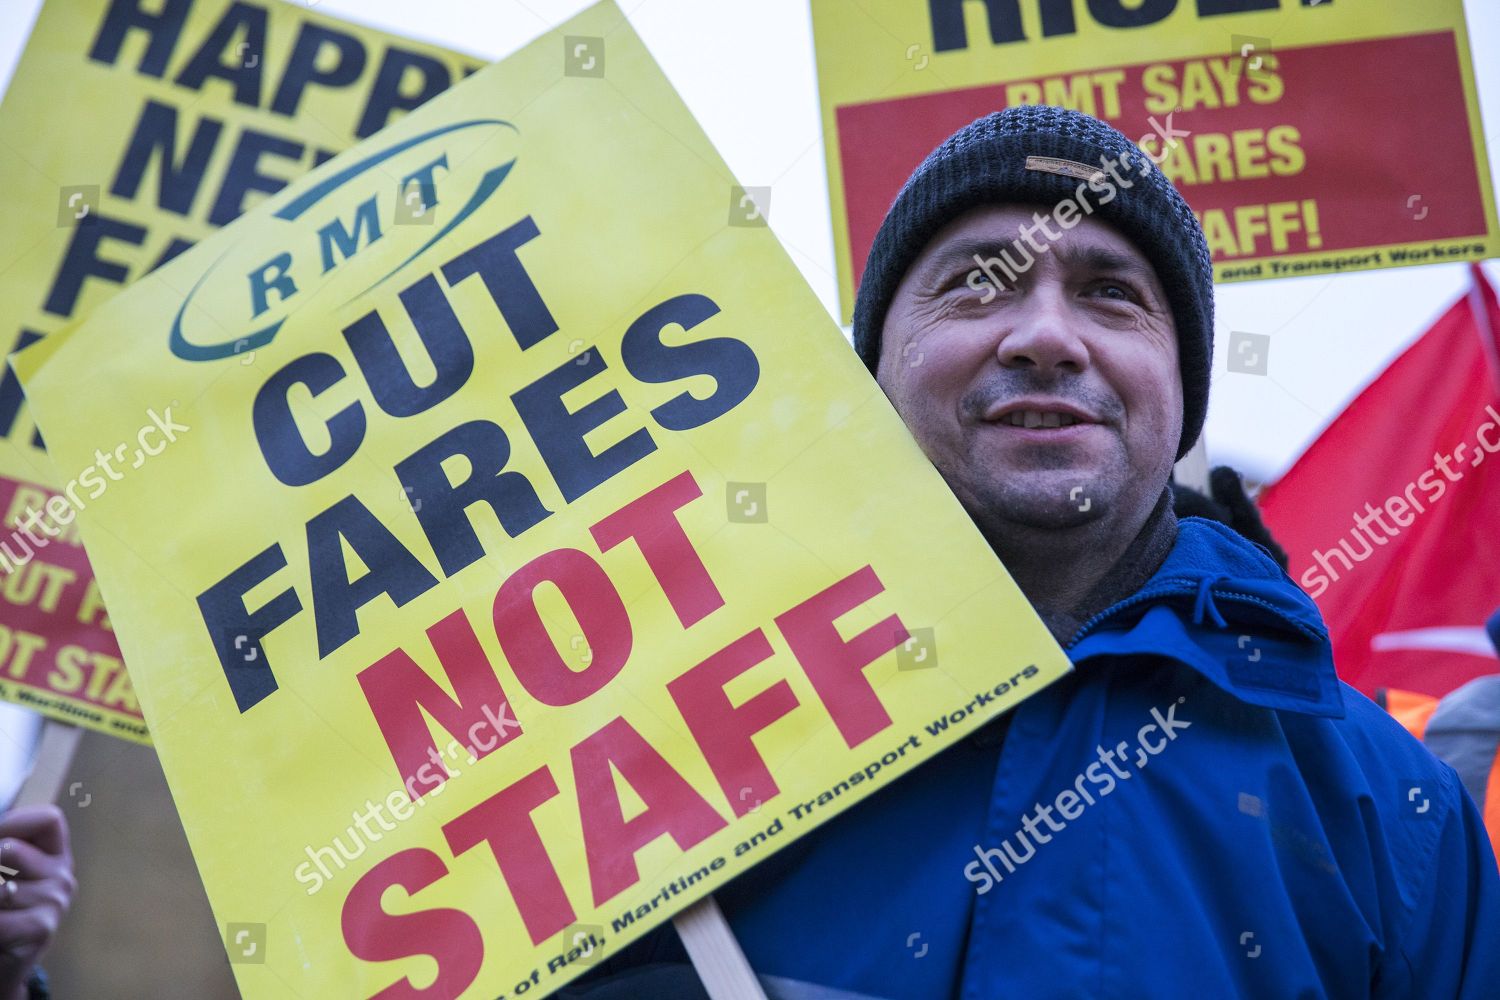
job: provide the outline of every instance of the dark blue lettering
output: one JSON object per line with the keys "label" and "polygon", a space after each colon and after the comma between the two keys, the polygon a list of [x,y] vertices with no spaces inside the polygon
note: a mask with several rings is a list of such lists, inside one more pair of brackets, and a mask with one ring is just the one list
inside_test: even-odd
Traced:
{"label": "dark blue lettering", "polygon": [[[264,9],[236,1],[228,9],[205,41],[174,80],[177,85],[199,91],[208,77],[213,76],[228,82],[233,89],[233,101],[248,107],[259,107],[266,49],[267,14]],[[224,62],[222,58],[227,49],[233,52],[233,62]]]}
{"label": "dark blue lettering", "polygon": [[271,155],[294,161],[300,160],[305,149],[302,144],[273,136],[246,128],[238,142],[208,221],[213,226],[224,226],[244,212],[246,195],[253,191],[274,194],[286,186],[290,179],[272,176],[260,172],[260,160],[263,155]]}
{"label": "dark blue lettering", "polygon": [[45,311],[61,317],[70,317],[76,309],[84,283],[91,276],[122,285],[128,281],[128,265],[115,260],[108,260],[96,254],[104,239],[113,239],[136,246],[144,244],[146,231],[143,227],[107,218],[97,213],[91,213],[73,227],[73,235],[52,287],[43,306]]}
{"label": "dark blue lettering", "polygon": [[540,234],[533,218],[527,217],[460,255],[443,266],[442,273],[451,286],[472,274],[478,273],[515,339],[523,351],[558,330],[557,325],[517,254],[518,248]]}
{"label": "dark blue lettering", "polygon": [[[1198,0],[1198,13],[1200,17],[1238,13],[1260,10],[1279,9],[1281,0]],[[1309,6],[1316,2],[1324,6],[1330,5],[1334,0],[1302,0],[1302,6]]]}
{"label": "dark blue lettering", "polygon": [[[467,510],[479,502],[490,506],[508,536],[516,537],[550,515],[523,473],[502,471],[511,453],[508,439],[500,425],[477,419],[451,429],[394,467],[417,517],[445,575],[450,576],[484,557],[485,552]],[[442,463],[456,456],[463,456],[470,469],[461,483],[451,483]]]}
{"label": "dark blue lettering", "polygon": [[[355,132],[356,138],[364,138],[386,126],[394,110],[413,110],[449,87],[451,76],[446,66],[438,60],[420,53],[394,47],[388,49],[372,84],[368,98]],[[411,70],[420,75],[418,87],[410,93],[404,93],[402,85]]]}
{"label": "dark blue lettering", "polygon": [[268,634],[302,610],[301,601],[291,588],[284,590],[254,613],[249,613],[244,602],[244,595],[287,565],[279,543],[266,549],[199,595],[197,602],[239,711],[243,713],[276,690],[278,686],[261,641]]}
{"label": "dark blue lettering", "polygon": [[1139,27],[1158,22],[1173,12],[1178,0],[1142,0],[1129,6],[1122,0],[1087,0],[1091,15],[1103,26],[1117,28],[1128,28]]}
{"label": "dark blue lettering", "polygon": [[89,59],[112,66],[118,59],[124,40],[131,29],[145,32],[149,40],[137,69],[138,73],[158,78],[162,77],[192,5],[192,0],[165,0],[157,5],[162,9],[156,13],[144,11],[139,0],[114,0],[107,12],[89,52]]}
{"label": "dark blue lettering", "polygon": [[[968,44],[964,15],[965,0],[928,0],[934,40],[934,51],[941,52],[966,48]],[[991,39],[996,44],[1025,40],[1018,0],[982,0],[986,11]]]}
{"label": "dark blue lettering", "polygon": [[379,313],[371,311],[344,329],[343,334],[380,408],[392,416],[407,417],[425,411],[452,395],[468,381],[474,366],[473,348],[436,277],[428,274],[402,291],[399,297],[437,374],[429,385],[417,386]]}
{"label": "dark blue lettering", "polygon": [[[306,532],[313,602],[320,659],[328,656],[358,634],[358,610],[384,593],[400,608],[437,584],[435,577],[355,497],[347,496],[307,522]],[[369,570],[351,582],[344,558],[345,544]]]}
{"label": "dark blue lettering", "polygon": [[[349,34],[309,23],[304,23],[295,42],[284,73],[269,110],[289,117],[295,116],[304,92],[309,84],[318,84],[333,88],[347,87],[359,79],[366,61],[365,48],[358,38]],[[325,48],[336,51],[337,59],[329,68],[321,70],[316,67]]]}
{"label": "dark blue lettering", "polygon": [[148,271],[153,271],[174,259],[188,249],[195,245],[194,241],[190,241],[183,238],[174,236],[172,241],[159,257],[151,266]]}
{"label": "dark blue lettering", "polygon": [[366,422],[361,405],[354,401],[326,421],[330,442],[328,450],[318,455],[310,449],[298,428],[290,406],[289,396],[293,386],[304,385],[314,398],[344,379],[345,373],[337,359],[325,353],[313,353],[293,360],[270,377],[258,391],[252,407],[252,420],[257,440],[270,471],[287,486],[301,486],[314,482],[338,468],[357,450],[364,437]]}
{"label": "dark blue lettering", "polygon": [[652,416],[664,429],[678,431],[694,428],[719,417],[747,398],[758,382],[759,362],[749,344],[735,338],[718,337],[672,346],[663,343],[660,332],[674,324],[688,331],[719,312],[719,307],[705,295],[689,294],[674,297],[648,310],[627,329],[621,344],[621,359],[632,376],[645,383],[663,383],[706,373],[717,382],[713,392],[700,400],[686,391],[651,410]]}
{"label": "dark blue lettering", "polygon": [[597,349],[589,349],[570,359],[512,395],[512,401],[566,501],[571,502],[655,450],[656,446],[646,429],[638,429],[595,455],[583,437],[626,409],[620,394],[613,389],[570,412],[560,397],[606,369],[605,362]]}
{"label": "dark blue lettering", "polygon": [[134,200],[153,157],[159,161],[157,203],[160,208],[184,216],[189,215],[222,130],[222,123],[206,116],[199,123],[185,153],[177,157],[177,133],[178,117],[175,108],[147,99],[110,189],[112,194],[123,199]]}
{"label": "dark blue lettering", "polygon": [[[24,400],[24,394],[15,371],[8,363],[0,380],[0,437],[10,437]],[[13,353],[42,338],[42,334],[23,328],[7,353]]]}

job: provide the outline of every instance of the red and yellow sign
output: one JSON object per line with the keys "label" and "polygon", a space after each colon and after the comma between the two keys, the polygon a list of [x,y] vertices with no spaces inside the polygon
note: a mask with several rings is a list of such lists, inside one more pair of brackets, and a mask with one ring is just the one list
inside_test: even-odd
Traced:
{"label": "red and yellow sign", "polygon": [[1281,277],[1495,256],[1500,242],[1461,0],[1381,4],[1266,2],[1259,0],[1156,0],[1054,4],[1028,0],[862,0],[812,0],[841,301],[846,322],[870,246],[892,200],[915,166],[949,134],[978,117],[1011,105],[1052,103],[1102,117],[1155,154],[1169,149],[1162,166],[1203,223],[1219,281]]}
{"label": "red and yellow sign", "polygon": [[[357,26],[278,0],[48,0],[41,10],[0,108],[0,217],[6,221],[0,272],[0,347],[17,351],[88,313],[308,170],[410,110],[482,64],[468,57]],[[147,734],[73,519],[124,471],[159,447],[159,431],[137,428],[148,440],[105,448],[83,476],[59,476],[45,452],[14,374],[6,370],[0,384],[0,696],[65,721],[147,743]]]}
{"label": "red and yellow sign", "polygon": [[[148,742],[145,723],[120,657],[98,587],[88,563],[66,497],[37,484],[0,476],[0,532],[0,599],[6,612],[0,622],[0,697],[60,719],[139,742]],[[65,516],[67,523],[47,523],[48,508]]]}

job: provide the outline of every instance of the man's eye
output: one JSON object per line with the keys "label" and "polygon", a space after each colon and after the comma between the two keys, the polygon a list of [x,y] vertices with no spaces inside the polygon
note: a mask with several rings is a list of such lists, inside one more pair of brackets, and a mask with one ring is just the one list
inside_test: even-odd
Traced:
{"label": "man's eye", "polygon": [[1122,301],[1137,301],[1138,297],[1131,286],[1117,281],[1100,281],[1095,287],[1097,292],[1105,297]]}
{"label": "man's eye", "polygon": [[987,302],[997,294],[1005,293],[1014,286],[1003,277],[990,274],[982,269],[970,269],[952,277],[944,289],[950,291],[955,290],[981,294]]}

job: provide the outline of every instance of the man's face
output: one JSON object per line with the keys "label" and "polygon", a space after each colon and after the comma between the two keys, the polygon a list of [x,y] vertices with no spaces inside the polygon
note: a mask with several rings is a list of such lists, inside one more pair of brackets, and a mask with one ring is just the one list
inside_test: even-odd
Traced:
{"label": "man's face", "polygon": [[[1167,481],[1181,434],[1182,398],[1175,327],[1164,292],[1149,261],[1111,225],[1088,216],[1068,231],[1047,220],[1055,241],[1035,227],[1036,206],[1003,205],[975,209],[949,223],[927,245],[901,281],[885,320],[877,379],[926,453],[980,527],[1003,533],[1008,525],[1062,529],[1113,515],[1125,521],[1156,503]],[[1012,264],[1021,264],[1022,226],[1046,252],[1028,251],[1035,262],[1012,281],[996,266],[999,284],[992,284],[975,262],[1007,253]]]}

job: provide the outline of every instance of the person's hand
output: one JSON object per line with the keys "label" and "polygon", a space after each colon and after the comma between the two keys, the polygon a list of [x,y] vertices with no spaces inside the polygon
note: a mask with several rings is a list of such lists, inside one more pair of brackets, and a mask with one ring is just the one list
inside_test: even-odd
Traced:
{"label": "person's hand", "polygon": [[32,970],[52,941],[77,889],[66,821],[60,809],[50,805],[15,809],[0,818],[0,998],[22,1000],[27,996],[26,982]]}

